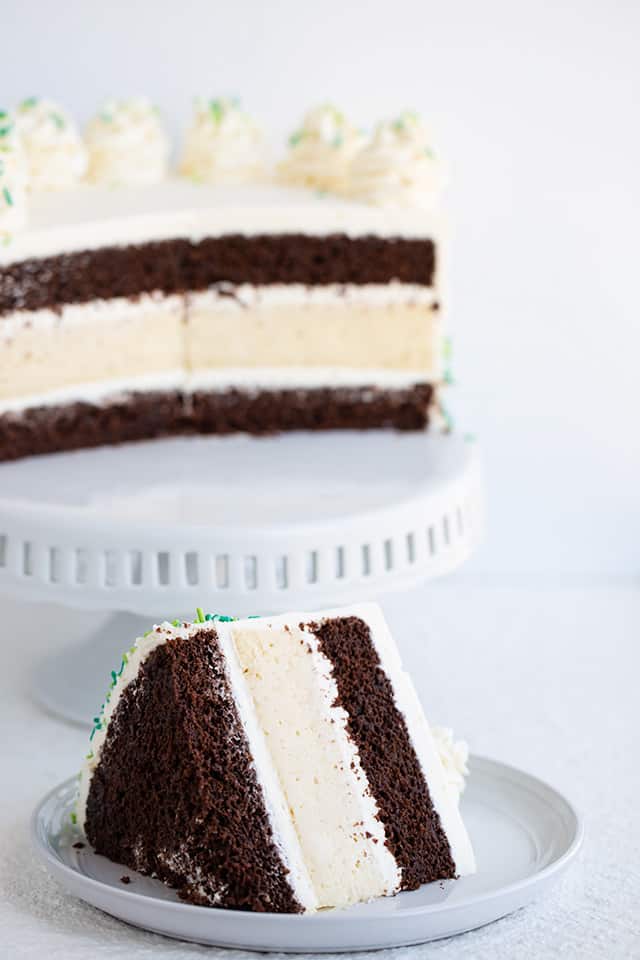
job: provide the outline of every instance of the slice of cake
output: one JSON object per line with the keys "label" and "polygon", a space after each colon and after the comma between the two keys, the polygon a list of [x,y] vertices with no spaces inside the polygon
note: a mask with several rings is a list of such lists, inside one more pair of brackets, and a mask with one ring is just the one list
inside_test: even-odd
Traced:
{"label": "slice of cake", "polygon": [[126,653],[92,733],[91,748],[81,774],[76,820],[96,852],[141,873],[160,878],[191,903],[228,908],[286,913],[340,907],[474,872],[472,847],[459,813],[455,780],[446,774],[428,724],[379,607],[367,604],[332,611],[240,620],[220,616],[156,626]]}
{"label": "slice of cake", "polygon": [[[0,246],[0,459],[185,433],[270,432],[301,429],[370,428],[423,429],[438,419],[438,391],[444,376],[442,352],[442,219],[434,205],[435,188],[421,130],[399,120],[368,144],[334,109],[311,113],[295,137],[278,182],[268,182],[259,135],[245,114],[229,101],[200,102],[185,148],[181,170],[187,176],[163,179],[168,147],[157,115],[147,101],[111,101],[87,129],[89,182],[77,183],[76,166],[54,191],[39,177],[31,183],[26,226],[15,230],[18,191],[7,193],[14,206],[0,204],[0,229],[6,242]],[[63,164],[71,133],[69,119],[41,104],[28,110],[41,119],[37,152],[30,138],[28,173],[41,161],[45,144]],[[315,189],[329,183],[335,192]]]}

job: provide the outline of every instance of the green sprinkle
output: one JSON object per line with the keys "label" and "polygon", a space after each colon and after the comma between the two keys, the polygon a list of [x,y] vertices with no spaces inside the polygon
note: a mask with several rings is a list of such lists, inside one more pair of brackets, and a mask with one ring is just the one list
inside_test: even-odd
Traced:
{"label": "green sprinkle", "polygon": [[261,615],[251,615],[246,619],[260,619],[261,617]]}
{"label": "green sprinkle", "polygon": [[113,115],[107,111],[103,111],[99,114],[100,120],[106,123],[110,123],[113,122]]}
{"label": "green sprinkle", "polygon": [[0,120],[4,120],[8,118],[9,115],[7,110],[1,109],[0,110]]}
{"label": "green sprinkle", "polygon": [[197,607],[196,610],[197,618],[197,622],[201,622],[199,623],[205,622],[205,619],[203,611],[201,607]]}
{"label": "green sprinkle", "polygon": [[72,824],[76,825],[77,823],[77,815],[75,811],[70,812],[70,819],[72,823]]}
{"label": "green sprinkle", "polygon": [[172,621],[172,625],[177,628],[178,627],[180,627],[182,622],[178,619],[176,619]]}
{"label": "green sprinkle", "polygon": [[93,751],[91,750],[85,755],[85,759],[89,760],[93,759],[94,755]]}
{"label": "green sprinkle", "polygon": [[31,97],[22,101],[19,106],[21,110],[30,109],[36,106],[38,102],[38,97]]}
{"label": "green sprinkle", "polygon": [[302,129],[291,134],[289,138],[289,144],[292,148],[296,146],[305,138],[305,133]]}
{"label": "green sprinkle", "polygon": [[50,117],[57,129],[61,130],[65,128],[66,122],[63,116],[59,113],[55,112],[51,112]]}
{"label": "green sprinkle", "polygon": [[14,125],[10,123],[0,127],[0,137],[7,137],[11,133]]}
{"label": "green sprinkle", "polygon": [[443,379],[445,384],[450,385],[454,385],[454,379],[453,375],[451,371],[447,369],[444,373]]}
{"label": "green sprinkle", "polygon": [[[145,638],[150,635],[153,631],[150,629],[143,633],[143,638]],[[132,647],[130,652],[133,652],[134,648],[133,649]]]}
{"label": "green sprinkle", "polygon": [[211,614],[207,613],[205,616],[205,621],[211,621],[214,619]]}
{"label": "green sprinkle", "polygon": [[221,102],[216,99],[209,101],[209,110],[215,123],[219,124],[223,118],[224,112]]}
{"label": "green sprinkle", "polygon": [[442,349],[443,357],[446,361],[451,360],[453,351],[452,344],[452,339],[449,337],[445,337],[443,341]]}

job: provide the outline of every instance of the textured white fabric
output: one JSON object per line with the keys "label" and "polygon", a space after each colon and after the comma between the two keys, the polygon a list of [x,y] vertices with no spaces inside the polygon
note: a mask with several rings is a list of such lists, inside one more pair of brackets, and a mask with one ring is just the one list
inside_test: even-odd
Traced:
{"label": "textured white fabric", "polygon": [[[429,716],[469,739],[472,750],[522,767],[546,779],[566,793],[585,814],[587,831],[585,849],[553,897],[489,926],[461,937],[393,952],[393,960],[432,957],[461,960],[564,960],[640,958],[640,695],[640,591],[637,584],[512,585],[478,584],[469,579],[457,578],[383,602],[407,665],[413,670]],[[147,960],[215,957],[227,952],[175,942],[131,928],[66,895],[35,860],[29,846],[28,817],[43,793],[76,770],[85,748],[86,734],[45,715],[29,701],[29,673],[34,662],[49,647],[63,643],[68,618],[91,620],[86,614],[71,614],[55,608],[25,608],[0,598],[2,659],[0,690],[0,958],[35,960]]]}

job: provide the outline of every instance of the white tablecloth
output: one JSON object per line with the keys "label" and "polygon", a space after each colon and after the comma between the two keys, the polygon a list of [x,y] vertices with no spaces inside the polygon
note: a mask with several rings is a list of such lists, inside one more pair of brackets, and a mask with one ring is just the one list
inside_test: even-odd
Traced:
{"label": "white tablecloth", "polygon": [[[468,739],[473,750],[519,766],[546,779],[563,791],[585,813],[587,834],[583,852],[552,897],[474,933],[396,952],[394,956],[500,960],[640,957],[640,587],[631,583],[554,585],[482,584],[463,577],[384,601],[385,608],[432,720],[449,725]],[[54,608],[20,606],[0,597],[2,666],[0,673],[0,957],[39,960],[178,958],[211,957],[224,952],[168,940],[127,926],[66,895],[36,861],[30,849],[28,821],[32,808],[47,790],[76,771],[86,746],[86,733],[45,715],[30,699],[29,677],[33,665],[46,650],[63,644],[68,617],[91,617]]]}

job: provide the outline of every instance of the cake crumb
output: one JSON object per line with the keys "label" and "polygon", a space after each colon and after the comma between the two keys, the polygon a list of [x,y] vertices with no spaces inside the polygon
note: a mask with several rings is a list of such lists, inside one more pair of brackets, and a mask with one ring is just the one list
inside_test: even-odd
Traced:
{"label": "cake crumb", "polygon": [[74,849],[80,850],[85,848],[85,844],[81,841],[77,841],[72,845]]}
{"label": "cake crumb", "polygon": [[127,875],[123,875],[120,879],[121,883],[122,883],[127,885],[131,883],[131,878]]}

